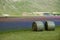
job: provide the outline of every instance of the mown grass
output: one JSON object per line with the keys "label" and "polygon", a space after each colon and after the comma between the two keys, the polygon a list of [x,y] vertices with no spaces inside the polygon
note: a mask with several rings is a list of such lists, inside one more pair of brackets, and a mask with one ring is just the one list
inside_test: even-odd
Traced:
{"label": "mown grass", "polygon": [[60,27],[56,27],[56,30],[54,31],[48,31],[36,32],[29,30],[24,30],[26,31],[23,30],[11,32],[5,32],[0,34],[0,40],[60,40],[60,33],[59,35],[60,31]]}

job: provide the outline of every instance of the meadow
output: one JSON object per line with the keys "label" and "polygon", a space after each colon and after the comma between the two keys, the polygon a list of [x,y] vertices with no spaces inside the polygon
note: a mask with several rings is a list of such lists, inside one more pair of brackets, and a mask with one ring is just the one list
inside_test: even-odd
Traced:
{"label": "meadow", "polygon": [[56,27],[55,31],[39,31],[35,32],[37,31],[27,30],[16,30],[18,31],[14,30],[16,31],[4,32],[0,33],[0,40],[60,40],[60,27]]}
{"label": "meadow", "polygon": [[21,0],[14,2],[16,1],[10,0],[0,0],[0,15],[5,14],[13,15],[17,15],[21,16],[23,12],[60,12],[60,8],[59,10],[60,6],[60,1],[58,0],[37,0],[39,1],[35,0]]}
{"label": "meadow", "polygon": [[[8,14],[12,16],[13,15],[18,15],[14,17],[20,17],[21,16],[23,12],[60,12],[60,8],[59,10],[60,6],[60,1],[58,0],[52,0],[54,1],[50,0],[37,0],[39,1],[35,0],[23,0],[16,2],[11,1],[13,0],[6,0],[8,1],[4,0],[0,0],[0,16],[2,16],[2,14]],[[37,31],[27,30],[18,30],[6,32],[0,32],[0,40],[60,40],[60,27],[56,27],[56,30],[54,31],[39,31],[35,32]]]}

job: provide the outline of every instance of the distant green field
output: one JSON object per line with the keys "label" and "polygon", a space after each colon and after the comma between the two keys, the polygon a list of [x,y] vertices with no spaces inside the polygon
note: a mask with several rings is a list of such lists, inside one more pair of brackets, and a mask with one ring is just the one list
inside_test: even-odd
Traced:
{"label": "distant green field", "polygon": [[60,27],[56,27],[56,30],[54,31],[48,31],[36,32],[29,30],[24,30],[26,31],[23,30],[11,32],[0,33],[0,40],[60,40]]}
{"label": "distant green field", "polygon": [[22,0],[15,2],[12,0],[0,0],[0,16],[3,12],[4,13],[12,15],[21,15],[23,11],[24,12],[60,12],[60,1],[58,0],[37,0],[39,1],[35,0]]}

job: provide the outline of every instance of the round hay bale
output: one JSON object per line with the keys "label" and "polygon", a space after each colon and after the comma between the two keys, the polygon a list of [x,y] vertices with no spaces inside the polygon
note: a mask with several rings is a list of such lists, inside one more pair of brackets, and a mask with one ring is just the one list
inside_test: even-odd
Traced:
{"label": "round hay bale", "polygon": [[32,23],[32,30],[35,31],[43,31],[45,27],[44,28],[44,23],[41,21],[36,21]]}
{"label": "round hay bale", "polygon": [[52,21],[46,21],[45,24],[45,30],[55,30],[55,23]]}

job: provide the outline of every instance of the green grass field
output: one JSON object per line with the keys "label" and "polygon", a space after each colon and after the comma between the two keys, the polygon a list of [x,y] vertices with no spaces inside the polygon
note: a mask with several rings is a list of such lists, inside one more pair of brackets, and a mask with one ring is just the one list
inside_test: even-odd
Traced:
{"label": "green grass field", "polygon": [[14,15],[21,15],[23,11],[24,12],[60,12],[60,1],[58,0],[22,0],[15,2],[12,0],[0,0],[0,15],[4,14],[5,12],[5,14]]}
{"label": "green grass field", "polygon": [[48,31],[36,32],[29,30],[24,30],[26,31],[23,30],[11,32],[0,33],[0,40],[60,40],[60,33],[59,35],[60,31],[60,27],[56,27],[56,30],[54,31]]}
{"label": "green grass field", "polygon": [[[21,16],[23,12],[60,12],[60,1],[58,0],[52,0],[54,1],[50,0],[37,0],[39,1],[35,0],[24,0],[16,2],[14,2],[11,0],[6,0],[8,1],[4,0],[0,0],[0,15],[1,15],[5,13],[5,14],[14,15]],[[0,33],[0,40],[60,40],[60,27],[56,27],[56,30],[54,31],[47,31],[39,32],[35,32],[31,30],[27,30],[23,31],[25,30],[16,31],[8,32]]]}

